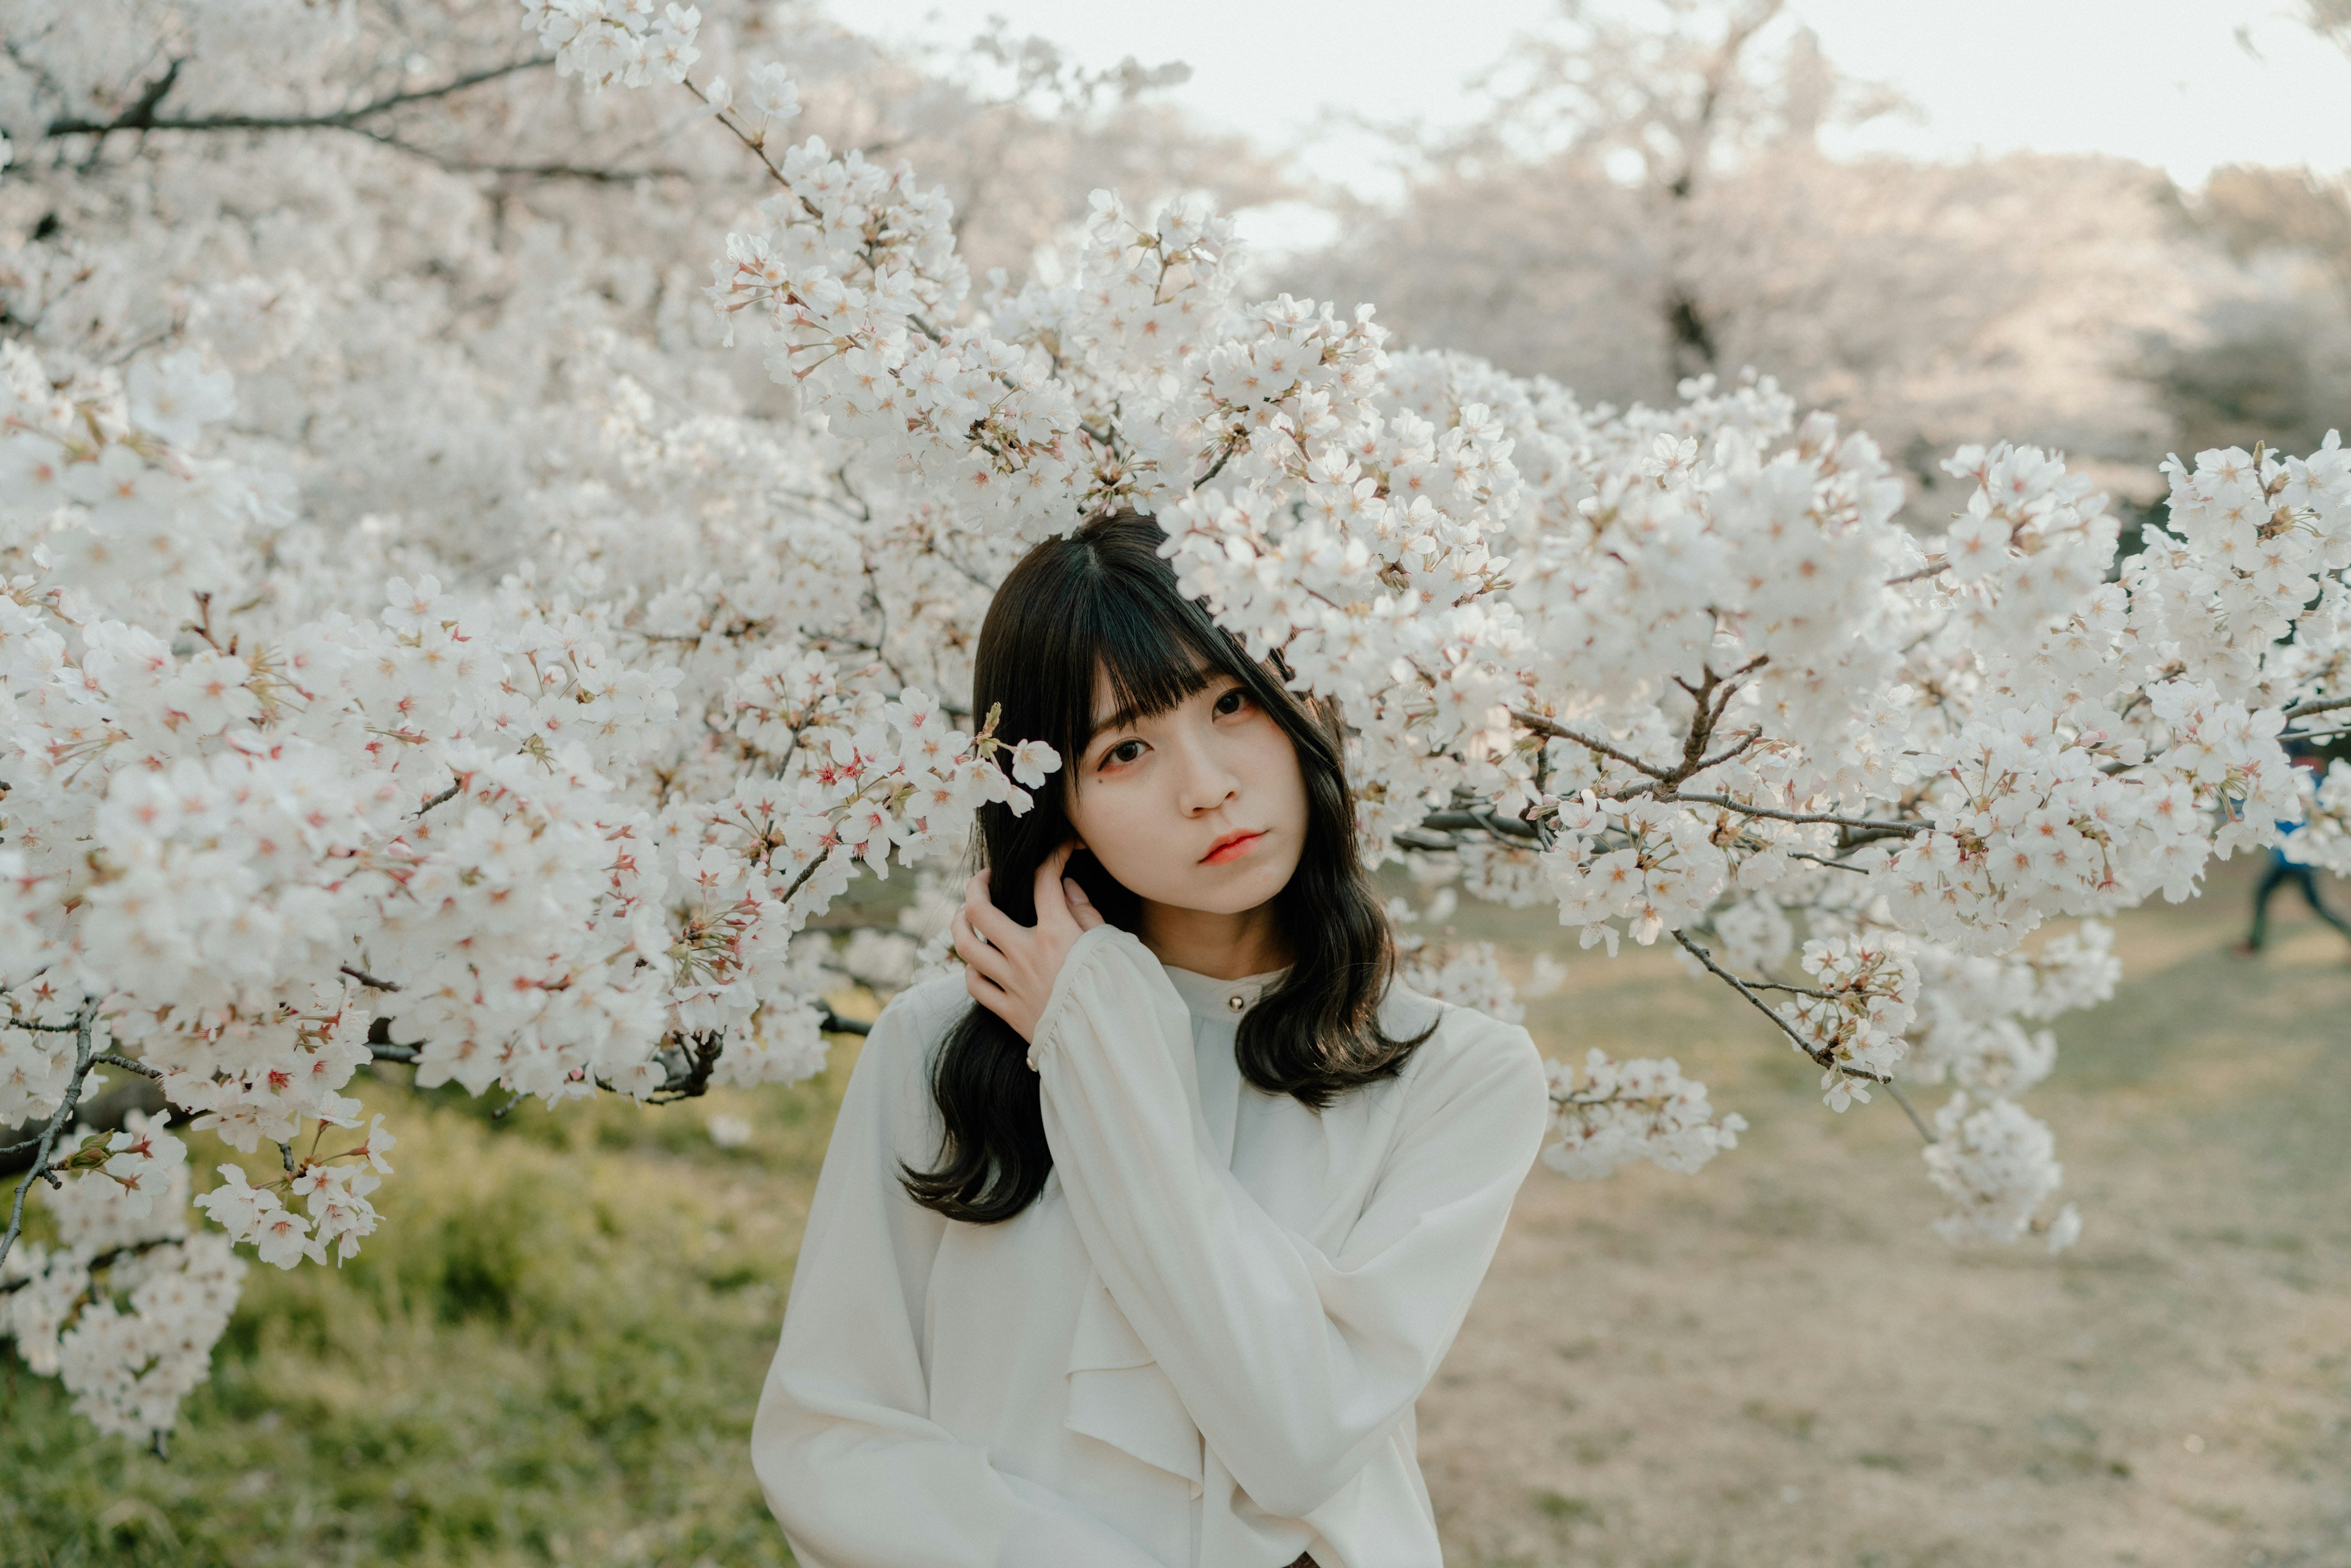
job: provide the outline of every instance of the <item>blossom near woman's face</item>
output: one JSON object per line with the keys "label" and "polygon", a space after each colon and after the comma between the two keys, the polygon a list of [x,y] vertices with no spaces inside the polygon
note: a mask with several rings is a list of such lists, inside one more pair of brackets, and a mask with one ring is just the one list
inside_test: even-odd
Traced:
{"label": "blossom near woman's face", "polygon": [[1305,786],[1296,749],[1284,729],[1234,679],[1220,674],[1172,709],[1158,715],[1113,725],[1115,700],[1106,674],[1096,680],[1097,727],[1070,780],[1069,816],[1084,845],[1118,883],[1148,903],[1218,914],[1238,914],[1268,903],[1286,885],[1301,860],[1308,820]]}

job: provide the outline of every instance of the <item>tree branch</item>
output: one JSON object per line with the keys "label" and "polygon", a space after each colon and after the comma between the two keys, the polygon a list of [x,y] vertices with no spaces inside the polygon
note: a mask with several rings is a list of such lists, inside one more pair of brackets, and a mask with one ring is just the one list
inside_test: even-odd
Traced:
{"label": "tree branch", "polygon": [[1708,971],[1723,980],[1771,1020],[1802,1052],[1825,1070],[1877,1083],[1887,1083],[1891,1081],[1884,1075],[1838,1062],[1829,1051],[1804,1040],[1785,1019],[1738,977],[1717,963],[1709,953],[1677,929],[1672,933],[1676,941],[1693,955]]}
{"label": "tree branch", "polygon": [[152,1080],[160,1080],[163,1074],[161,1071],[146,1064],[122,1056],[116,1052],[107,1051],[99,1053],[93,1057],[94,1064],[112,1067],[138,1074]]}
{"label": "tree branch", "polygon": [[1550,737],[1567,740],[1619,761],[1653,779],[1664,779],[1667,770],[1654,766],[1607,743],[1582,734],[1541,716],[1519,710],[1511,710],[1510,716],[1513,720],[1538,733]]}
{"label": "tree branch", "polygon": [[1662,803],[1690,802],[1711,805],[1753,816],[1801,824],[1831,824],[1880,836],[1910,836],[1931,830],[1931,825],[1924,822],[1910,823],[1845,817],[1832,813],[1801,813],[1750,805],[1719,796],[1675,792],[1653,797]]}
{"label": "tree branch", "polygon": [[1938,1138],[1930,1127],[1920,1116],[1898,1083],[1889,1079],[1884,1081],[1884,1086],[1905,1113],[1926,1143],[1931,1145],[1939,1142]]}
{"label": "tree branch", "polygon": [[2322,700],[2313,699],[2291,705],[2283,710],[2283,716],[2290,720],[2351,707],[2351,695]]}
{"label": "tree branch", "polygon": [[346,964],[340,967],[340,972],[360,983],[367,988],[390,992],[399,992],[402,988],[400,984],[381,979],[351,965]]}
{"label": "tree branch", "polygon": [[1482,830],[1510,838],[1540,841],[1540,832],[1532,823],[1502,817],[1489,810],[1446,810],[1430,813],[1423,818],[1419,826],[1432,831],[1471,831]]}
{"label": "tree branch", "polygon": [[66,117],[52,120],[45,133],[48,138],[79,134],[107,135],[120,131],[263,131],[316,129],[357,130],[360,121],[413,104],[429,101],[504,77],[552,65],[556,57],[548,54],[475,71],[433,88],[396,93],[349,110],[329,113],[298,115],[214,114],[160,119],[154,111],[174,83],[185,58],[174,59],[161,78],[143,91],[139,100],[108,121]]}
{"label": "tree branch", "polygon": [[432,88],[397,93],[347,110],[312,114],[274,115],[227,113],[161,117],[155,111],[184,60],[178,60],[132,104],[108,120],[69,116],[53,120],[43,134],[50,139],[79,134],[103,138],[117,131],[269,132],[321,130],[346,132],[432,163],[447,172],[622,184],[647,179],[685,178],[685,171],[673,168],[615,169],[556,162],[519,162],[477,160],[444,153],[363,122],[391,112],[439,99],[501,78],[551,64],[554,57],[546,55],[475,71]]}
{"label": "tree branch", "polygon": [[49,1165],[57,1137],[70,1124],[95,1055],[92,1034],[97,1010],[97,998],[86,998],[83,1009],[77,1019],[76,1061],[58,1108],[49,1119],[38,1140],[38,1148],[33,1163],[15,1189],[10,1218],[5,1236],[0,1236],[0,1266],[4,1263],[21,1233],[24,1207],[28,1191],[36,1179],[46,1179],[54,1186],[59,1185]]}

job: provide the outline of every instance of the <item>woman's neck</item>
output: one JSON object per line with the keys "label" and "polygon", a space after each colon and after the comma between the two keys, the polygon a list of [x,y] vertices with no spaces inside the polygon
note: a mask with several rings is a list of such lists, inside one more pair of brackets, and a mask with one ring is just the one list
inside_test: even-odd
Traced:
{"label": "woman's neck", "polygon": [[1271,902],[1237,914],[1222,914],[1157,904],[1145,900],[1142,904],[1137,937],[1165,965],[1221,979],[1233,979],[1279,969],[1290,961],[1289,946],[1281,939]]}

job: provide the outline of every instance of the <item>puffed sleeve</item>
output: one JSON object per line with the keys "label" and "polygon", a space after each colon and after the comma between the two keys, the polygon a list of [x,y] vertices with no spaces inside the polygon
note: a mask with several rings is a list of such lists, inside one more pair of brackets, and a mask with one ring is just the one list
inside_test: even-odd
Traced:
{"label": "puffed sleeve", "polygon": [[925,1070],[931,1049],[958,1009],[936,1004],[941,988],[924,988],[931,996],[904,992],[884,1009],[852,1071],[820,1173],[751,1439],[753,1469],[799,1562],[810,1568],[1158,1568],[1154,1558],[1043,1487],[996,1469],[985,1447],[962,1443],[931,1419],[921,1339],[927,1280],[947,1221],[907,1198],[897,1178],[900,1159],[926,1167],[939,1153]]}
{"label": "puffed sleeve", "polygon": [[1086,933],[1072,948],[1034,1034],[1045,1132],[1080,1235],[1107,1288],[1185,1404],[1206,1441],[1260,1509],[1301,1518],[1331,1499],[1360,1471],[1435,1375],[1489,1264],[1516,1192],[1540,1146],[1548,1113],[1541,1057],[1523,1028],[1456,1012],[1419,1051],[1407,1103],[1376,1183],[1344,1241],[1327,1254],[1270,1216],[1213,1154],[1180,1070],[1192,1052],[1189,1012],[1155,956],[1132,935],[1107,925]]}

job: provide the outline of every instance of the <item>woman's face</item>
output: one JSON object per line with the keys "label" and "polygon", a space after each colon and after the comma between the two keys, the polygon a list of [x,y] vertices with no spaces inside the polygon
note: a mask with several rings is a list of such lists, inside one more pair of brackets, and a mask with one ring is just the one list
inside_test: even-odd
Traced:
{"label": "woman's face", "polygon": [[1169,712],[1113,727],[1106,725],[1116,704],[1106,674],[1098,674],[1095,705],[1098,727],[1071,780],[1070,818],[1080,838],[1112,877],[1145,902],[1217,914],[1237,914],[1268,903],[1287,884],[1301,856],[1308,816],[1304,782],[1295,748],[1283,728],[1232,678],[1221,674]]}

